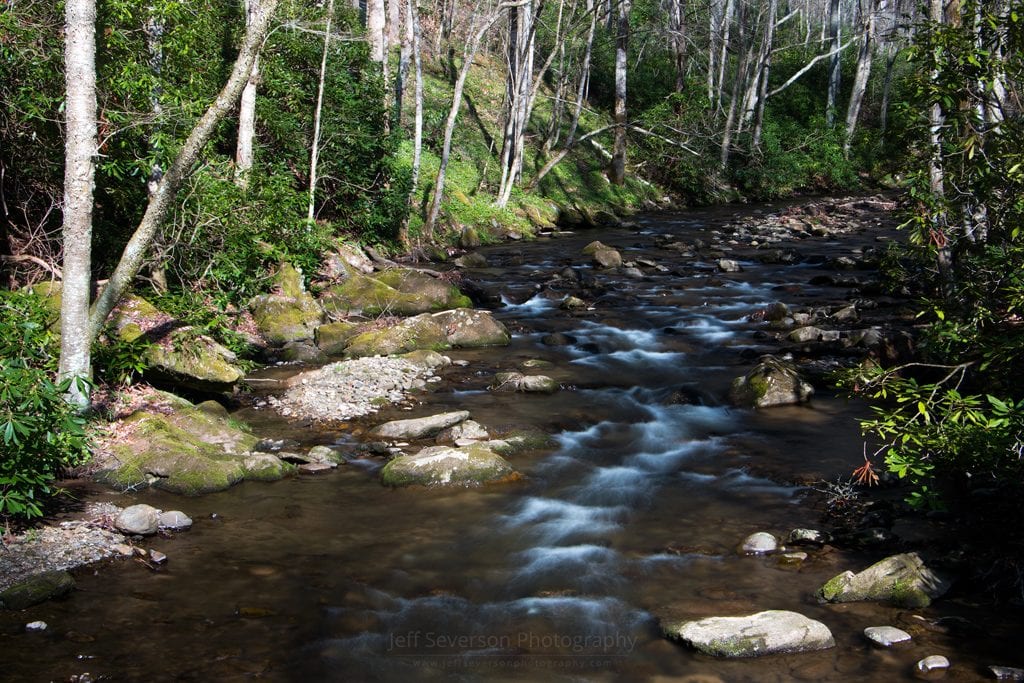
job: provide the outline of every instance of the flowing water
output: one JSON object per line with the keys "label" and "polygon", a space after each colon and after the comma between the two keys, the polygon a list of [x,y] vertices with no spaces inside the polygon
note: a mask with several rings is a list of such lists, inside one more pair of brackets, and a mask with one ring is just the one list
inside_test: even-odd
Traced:
{"label": "flowing water", "polygon": [[[720,210],[640,219],[640,229],[591,231],[562,239],[484,248],[492,267],[472,274],[486,291],[501,292],[505,305],[495,312],[515,333],[509,348],[450,352],[469,365],[448,369],[412,413],[390,408],[372,421],[464,408],[490,428],[535,427],[556,436],[558,446],[514,457],[513,464],[527,476],[521,482],[470,490],[386,489],[376,479],[382,460],[357,454],[335,473],[268,484],[246,483],[223,493],[187,500],[152,491],[115,498],[120,505],[140,500],[165,509],[184,508],[197,522],[190,532],[151,542],[171,560],[156,573],[128,561],[80,571],[74,596],[0,619],[0,680],[62,680],[83,672],[114,681],[354,680],[843,681],[910,680],[913,663],[927,654],[946,654],[954,663],[949,680],[977,680],[989,663],[1020,664],[1018,625],[955,598],[914,613],[877,604],[818,605],[812,593],[840,570],[862,568],[879,557],[833,550],[816,553],[798,568],[780,566],[772,557],[742,557],[735,548],[748,533],[819,526],[820,516],[806,483],[848,474],[862,451],[853,407],[827,393],[806,406],[755,412],[730,408],[724,400],[730,382],[767,348],[746,316],[781,298],[791,305],[842,299],[848,292],[807,286],[823,259],[871,242],[871,234],[840,243],[807,241],[803,266],[765,266],[746,260],[744,273],[720,275],[710,266],[655,247],[656,236],[702,237],[727,215]],[[726,661],[696,655],[660,636],[658,619],[744,614],[766,609],[793,609],[830,626],[838,646],[820,653]],[[604,290],[587,313],[560,312],[558,286],[544,283],[568,264],[583,266],[580,248],[594,238],[621,249],[626,259],[651,258],[669,270],[637,279],[615,274],[595,274]],[[913,647],[895,651],[873,650],[860,635],[865,626],[915,624],[914,617],[966,616],[982,634],[958,637],[918,628]],[[238,412],[264,436],[355,446],[354,425],[331,431],[248,408]],[[491,393],[485,389],[495,371],[519,369],[528,358],[552,363],[538,370],[561,381],[563,390],[551,396]],[[23,623],[36,618],[51,624],[44,634],[24,634]],[[555,331],[568,335],[572,343],[549,347],[540,340]]]}

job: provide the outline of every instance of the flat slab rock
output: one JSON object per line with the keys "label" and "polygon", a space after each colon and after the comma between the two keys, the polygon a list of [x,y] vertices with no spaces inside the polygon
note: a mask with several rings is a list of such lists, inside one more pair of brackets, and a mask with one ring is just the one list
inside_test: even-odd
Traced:
{"label": "flat slab rock", "polygon": [[912,639],[911,635],[904,631],[895,627],[889,626],[876,626],[863,629],[865,637],[878,646],[887,648],[899,644],[908,642]]}
{"label": "flat slab rock", "polygon": [[671,623],[663,625],[664,632],[671,639],[680,641],[707,655],[730,658],[750,657],[781,653],[795,653],[821,650],[834,647],[835,641],[828,627],[821,623],[795,612],[779,610],[769,610],[746,616],[732,617],[714,617],[693,621]]}
{"label": "flat slab rock", "polygon": [[418,439],[436,435],[443,430],[458,424],[468,419],[470,415],[469,411],[455,411],[419,418],[392,421],[381,424],[371,430],[371,436],[393,439]]}

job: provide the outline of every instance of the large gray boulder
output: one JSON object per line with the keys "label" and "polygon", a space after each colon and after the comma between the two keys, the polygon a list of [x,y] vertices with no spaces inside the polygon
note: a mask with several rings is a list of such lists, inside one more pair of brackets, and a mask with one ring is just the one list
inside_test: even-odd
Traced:
{"label": "large gray boulder", "polygon": [[733,403],[739,406],[759,408],[802,403],[808,401],[813,393],[813,387],[801,378],[794,364],[774,356],[768,355],[762,357],[758,365],[745,375],[734,380],[729,394]]}
{"label": "large gray boulder", "polygon": [[458,424],[468,419],[470,415],[469,411],[453,411],[424,417],[386,422],[373,428],[370,433],[374,437],[399,440],[424,438],[434,436],[443,430]]}
{"label": "large gray boulder", "polygon": [[918,608],[928,606],[935,599],[946,593],[951,585],[949,578],[927,567],[918,553],[904,553],[886,558],[857,574],[847,571],[834,577],[822,586],[817,593],[820,600],[835,603],[865,601],[889,601],[899,606]]}
{"label": "large gray boulder", "polygon": [[834,638],[827,626],[798,613],[779,610],[770,610],[746,616],[734,617],[714,617],[693,621],[669,623],[662,626],[668,638],[681,641],[706,655],[731,658],[759,656],[780,653],[795,653],[827,649],[835,646]]}
{"label": "large gray boulder", "polygon": [[484,444],[474,444],[458,448],[443,446],[436,446],[425,448],[415,455],[396,457],[383,468],[381,475],[382,483],[389,486],[426,485],[477,485],[514,477],[516,473],[507,461]]}
{"label": "large gray boulder", "polygon": [[465,308],[456,309],[435,313],[431,317],[444,331],[446,343],[451,346],[464,348],[490,346],[505,346],[510,342],[511,336],[506,327],[488,311]]}

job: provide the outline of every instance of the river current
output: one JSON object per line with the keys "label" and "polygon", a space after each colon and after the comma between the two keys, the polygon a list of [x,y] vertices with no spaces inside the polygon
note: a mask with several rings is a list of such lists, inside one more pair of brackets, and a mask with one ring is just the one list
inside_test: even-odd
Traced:
{"label": "river current", "polygon": [[[711,240],[733,209],[638,217],[635,227],[586,231],[554,239],[484,247],[490,267],[468,272],[514,335],[509,348],[449,351],[466,365],[449,367],[410,412],[395,407],[344,428],[327,429],[248,407],[237,411],[261,436],[351,447],[351,460],[332,474],[241,486],[192,500],[149,491],[114,497],[119,506],[135,502],[186,510],[196,521],[192,531],[150,543],[171,558],[157,573],[130,562],[114,562],[77,571],[78,590],[68,599],[0,618],[1,679],[15,681],[63,680],[88,671],[96,681],[292,681],[531,680],[660,681],[910,681],[914,662],[929,654],[946,654],[954,664],[948,680],[982,680],[983,665],[1020,658],[1018,625],[955,597],[916,612],[878,604],[819,605],[812,593],[843,569],[861,570],[881,556],[827,548],[796,567],[736,552],[744,536],[761,530],[783,537],[793,528],[821,526],[820,497],[809,494],[813,482],[845,478],[859,464],[862,442],[855,419],[864,409],[822,390],[810,404],[755,412],[729,407],[728,384],[774,346],[748,317],[779,299],[792,306],[846,301],[847,289],[807,284],[826,272],[825,258],[863,249],[888,227],[838,240],[804,239],[799,265],[764,265],[737,250],[743,272],[720,274],[714,264],[658,247],[664,237]],[[523,481],[474,489],[387,489],[376,479],[383,460],[358,451],[353,431],[389,419],[429,414],[467,408],[475,420],[493,429],[536,428],[553,435],[558,445],[513,457]],[[830,626],[837,646],[824,652],[733,661],[700,656],[662,637],[658,620],[750,613],[768,609],[793,609]],[[913,646],[898,650],[874,650],[861,635],[865,626],[914,624],[918,618],[965,617],[980,630],[968,637],[939,629],[918,629]],[[549,362],[535,371],[556,378],[563,388],[554,395],[493,393],[486,389],[495,371],[522,370],[527,360]],[[625,260],[648,259],[662,267],[639,278],[592,270],[580,249],[595,238],[622,251]],[[569,313],[558,309],[563,287],[551,277],[569,265],[597,281],[593,310]],[[26,615],[51,624],[43,634],[24,634]],[[553,333],[565,334],[563,346],[544,343]]]}

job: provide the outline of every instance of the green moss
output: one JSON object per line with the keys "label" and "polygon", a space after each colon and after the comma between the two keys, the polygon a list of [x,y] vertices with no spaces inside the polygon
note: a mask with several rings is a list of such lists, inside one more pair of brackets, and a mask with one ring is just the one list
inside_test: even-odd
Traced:
{"label": "green moss", "polygon": [[841,595],[848,585],[849,581],[848,573],[842,573],[834,577],[827,582],[820,588],[818,593],[821,598],[826,601],[835,601]]}
{"label": "green moss", "polygon": [[439,324],[428,316],[408,319],[396,325],[380,329],[366,331],[352,338],[346,348],[346,355],[354,357],[400,354],[420,349],[442,350],[448,347],[445,335]]}

